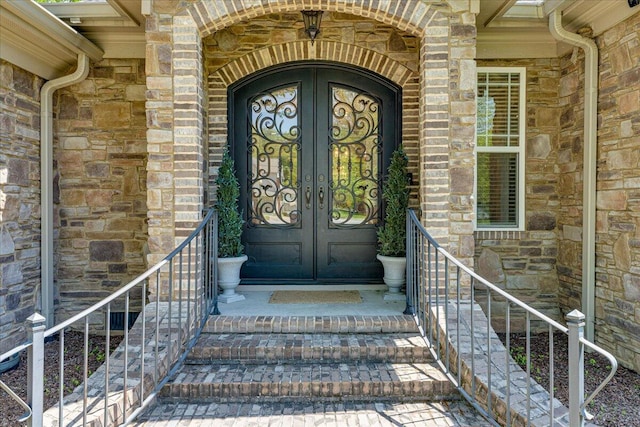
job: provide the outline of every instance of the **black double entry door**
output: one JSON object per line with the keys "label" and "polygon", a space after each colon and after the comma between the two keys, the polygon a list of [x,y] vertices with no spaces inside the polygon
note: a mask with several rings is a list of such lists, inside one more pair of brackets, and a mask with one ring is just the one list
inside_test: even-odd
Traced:
{"label": "black double entry door", "polygon": [[247,79],[229,89],[231,145],[241,186],[240,204],[244,217],[243,241],[248,259],[241,272],[244,283],[365,283],[380,282],[383,269],[376,259],[376,231],[382,219],[382,181],[393,150],[399,140],[399,89],[387,81],[360,70],[332,65],[300,64],[274,70]]}

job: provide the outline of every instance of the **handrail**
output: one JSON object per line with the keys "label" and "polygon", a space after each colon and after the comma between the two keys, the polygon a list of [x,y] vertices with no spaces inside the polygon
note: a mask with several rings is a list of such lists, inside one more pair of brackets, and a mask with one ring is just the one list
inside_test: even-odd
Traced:
{"label": "handrail", "polygon": [[[558,422],[555,410],[559,403],[554,398],[553,339],[554,330],[575,338],[576,345],[586,346],[603,355],[611,362],[611,372],[587,399],[580,395],[583,385],[568,384],[570,392],[580,404],[579,411],[570,413],[571,426],[583,426],[584,418],[591,419],[585,408],[610,380],[617,370],[617,362],[611,354],[580,336],[584,323],[573,327],[567,327],[554,320],[483,278],[446,251],[424,228],[413,210],[407,210],[407,309],[404,313],[413,315],[437,363],[466,399],[495,425],[499,422],[512,426],[512,417],[527,425],[532,425],[531,413],[547,411],[549,418],[544,424],[553,425]],[[532,394],[546,391],[532,381],[530,361],[530,339],[532,318],[547,325],[549,337],[549,365],[550,385],[548,390],[549,406],[545,409],[531,399]],[[526,340],[526,374],[511,359],[510,337],[512,312],[514,308],[522,309],[524,313]],[[506,338],[502,353],[496,348],[499,342],[491,324],[499,322],[492,315],[492,299],[505,300],[503,325]],[[526,389],[512,392],[511,387],[516,388],[523,382],[511,381],[519,375],[519,379],[526,379]],[[577,361],[580,380],[583,384],[584,360]],[[487,292],[483,308],[477,296],[482,291]],[[511,405],[513,393],[520,393]],[[573,349],[575,354],[583,354],[581,349]],[[503,400],[503,405],[494,404],[496,400]],[[507,366],[500,366],[498,361],[504,361]],[[478,364],[483,364],[482,368],[476,369]],[[534,411],[532,406],[537,406],[538,411]],[[494,381],[501,386],[495,387]]]}
{"label": "handrail", "polygon": [[[128,423],[151,402],[167,379],[184,361],[200,334],[210,313],[218,314],[217,263],[217,211],[210,209],[201,222],[180,245],[159,262],[118,290],[90,307],[45,331],[40,329],[33,339],[10,350],[0,356],[0,361],[29,349],[29,366],[32,383],[29,388],[28,405],[6,385],[0,382],[0,387],[31,412],[21,417],[21,421],[31,418],[31,423],[40,424],[45,416],[47,426],[54,422],[61,426],[71,417],[87,425],[89,410],[96,416],[95,405],[101,401],[104,408],[101,425]],[[84,381],[70,396],[64,397],[64,330],[79,323],[84,331]],[[30,390],[42,390],[44,354],[33,354],[44,350],[44,338],[60,333],[60,371],[58,389],[60,398],[57,407],[57,414],[43,411],[44,395]],[[90,322],[101,317],[95,314],[105,312],[104,334],[107,338],[104,352],[106,357],[104,365],[90,376],[87,368]],[[109,340],[111,329],[109,318],[113,305],[124,302],[124,337],[118,348],[110,355]],[[130,300],[132,296],[139,299],[141,310],[135,325],[129,325]],[[130,351],[131,334],[137,334],[135,357]],[[147,291],[152,292],[152,283],[155,278],[155,301],[148,301]],[[89,388],[102,390],[99,396],[88,394]],[[136,375],[128,375],[131,368]],[[113,404],[120,406],[113,411]],[[152,390],[145,389],[150,383]],[[95,378],[94,384],[87,385]],[[113,419],[115,413],[119,419]]]}
{"label": "handrail", "polygon": [[584,401],[582,404],[581,409],[588,420],[593,419],[593,415],[589,414],[586,410],[586,407],[614,376],[617,370],[618,364],[617,359],[609,352],[600,347],[584,338],[580,338],[580,342],[584,345],[590,348],[594,351],[606,357],[609,361],[611,365],[611,369],[608,375]]}
{"label": "handrail", "polygon": [[112,302],[125,294],[151,276],[155,273],[159,271],[188,246],[189,243],[202,231],[213,215],[215,211],[211,208],[205,217],[192,233],[175,249],[162,260],[121,288],[97,303],[59,324],[52,327],[45,332],[45,337],[53,335],[61,330],[66,328],[81,319]]}
{"label": "handrail", "polygon": [[514,304],[524,309],[534,315],[538,318],[550,324],[555,328],[565,333],[568,333],[568,328],[526,304],[480,276],[461,262],[442,247],[426,230],[419,221],[414,210],[408,210],[408,214],[411,221],[416,227],[435,247],[443,255],[452,263],[458,267],[463,271],[485,286]]}
{"label": "handrail", "polygon": [[556,329],[564,333],[568,333],[568,328],[537,310],[529,306],[525,303],[478,275],[466,266],[444,249],[441,247],[437,250],[444,255],[449,261],[474,278],[476,281],[481,283],[496,293],[508,300],[513,304],[516,305],[534,315],[538,318],[553,326]]}
{"label": "handrail", "polygon": [[20,345],[19,345],[1,355],[0,356],[0,362],[9,358],[14,355],[19,353],[27,349],[31,346],[31,343],[25,343]]}
{"label": "handrail", "polygon": [[29,419],[32,415],[32,411],[30,406],[21,399],[10,387],[0,380],[0,386],[14,401],[18,402],[20,406],[24,408],[27,412],[18,419],[18,422],[24,422]]}

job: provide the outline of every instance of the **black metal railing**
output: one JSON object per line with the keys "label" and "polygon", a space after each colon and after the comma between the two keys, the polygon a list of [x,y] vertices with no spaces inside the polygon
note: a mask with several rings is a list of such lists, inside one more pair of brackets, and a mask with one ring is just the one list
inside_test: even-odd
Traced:
{"label": "black metal railing", "polygon": [[[182,363],[197,340],[209,315],[218,313],[217,265],[218,215],[212,208],[192,233],[173,251],[160,262],[135,279],[106,298],[56,326],[45,331],[45,318],[36,313],[28,319],[29,341],[1,355],[0,362],[24,350],[28,350],[28,391],[26,397],[20,396],[0,381],[0,386],[28,412],[15,422],[27,422],[29,426],[81,424],[116,425],[130,422],[153,401],[158,392]],[[65,332],[72,329],[84,331],[84,345],[82,363],[76,368],[82,370],[82,384],[69,393],[65,388]],[[59,400],[57,406],[46,411],[44,407],[44,340],[55,335],[59,342],[59,375],[57,389]],[[89,335],[97,330],[105,336],[105,346],[97,350],[105,357],[104,364],[91,374],[88,367],[88,357],[90,352]],[[110,352],[111,326],[111,314],[115,311],[125,311],[122,342],[114,352]],[[132,301],[140,311],[134,326],[130,324]]]}
{"label": "black metal railing", "polygon": [[[413,211],[409,209],[407,216],[407,314],[413,315],[436,361],[465,398],[495,425],[559,425],[582,426],[590,417],[585,407],[613,376],[617,368],[617,361],[610,353],[583,338],[584,316],[576,310],[566,315],[568,326],[562,325],[479,276],[447,252],[424,228]],[[563,406],[554,398],[556,381],[553,352],[554,335],[557,331],[568,336],[569,344],[569,412],[568,416],[557,410]],[[549,387],[545,390],[532,379],[531,366],[531,327],[549,334]],[[611,371],[607,378],[585,400],[584,391],[584,346],[606,357],[610,361]],[[524,372],[512,359],[510,337],[512,330],[512,317],[518,316],[526,336]],[[493,329],[498,328],[506,334],[504,346]],[[494,317],[494,306],[499,306],[500,315]]]}

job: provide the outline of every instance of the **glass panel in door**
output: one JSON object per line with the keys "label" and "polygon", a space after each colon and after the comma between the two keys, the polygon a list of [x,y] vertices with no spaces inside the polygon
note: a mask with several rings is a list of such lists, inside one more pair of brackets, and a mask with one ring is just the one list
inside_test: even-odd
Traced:
{"label": "glass panel in door", "polygon": [[330,154],[331,184],[331,198],[330,215],[331,225],[335,227],[349,227],[365,224],[377,224],[379,219],[379,160],[381,136],[379,134],[379,104],[377,100],[365,93],[359,92],[347,87],[333,86],[331,92]]}
{"label": "glass panel in door", "polygon": [[250,189],[251,199],[248,220],[254,226],[264,225],[285,227],[298,223],[300,219],[300,201],[297,193],[300,187],[298,154],[300,149],[300,129],[298,113],[298,88],[293,85],[256,95],[250,102],[250,121],[251,127],[248,148],[250,155]]}

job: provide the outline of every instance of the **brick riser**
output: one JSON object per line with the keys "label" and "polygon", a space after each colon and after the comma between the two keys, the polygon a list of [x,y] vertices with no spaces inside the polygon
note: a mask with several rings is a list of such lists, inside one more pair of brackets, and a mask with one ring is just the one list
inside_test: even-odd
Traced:
{"label": "brick riser", "polygon": [[417,333],[418,329],[412,317],[403,315],[389,316],[248,316],[244,317],[238,316],[227,316],[221,315],[210,317],[203,331],[205,333],[307,333],[311,334],[330,333]]}
{"label": "brick riser", "polygon": [[459,398],[457,391],[432,361],[430,354],[412,318],[407,316],[269,317],[239,317],[217,316],[211,318],[203,334],[178,373],[163,389],[160,395],[163,400],[196,402],[201,401],[239,402],[254,401],[278,402],[311,400],[332,401],[437,401]]}
{"label": "brick riser", "polygon": [[254,363],[270,364],[291,361],[311,361],[315,363],[346,362],[377,362],[392,361],[396,363],[408,363],[433,361],[429,351],[422,338],[415,334],[400,333],[396,334],[228,334],[208,334],[201,336],[197,346],[193,348],[188,359],[189,364]]}
{"label": "brick riser", "polygon": [[192,401],[206,401],[211,398],[230,400],[241,398],[258,398],[269,401],[316,398],[350,400],[385,400],[389,399],[406,401],[417,400],[421,401],[449,399],[455,395],[455,389],[432,364],[403,364],[367,363],[361,364],[246,365],[189,366],[162,390],[161,397]]}

